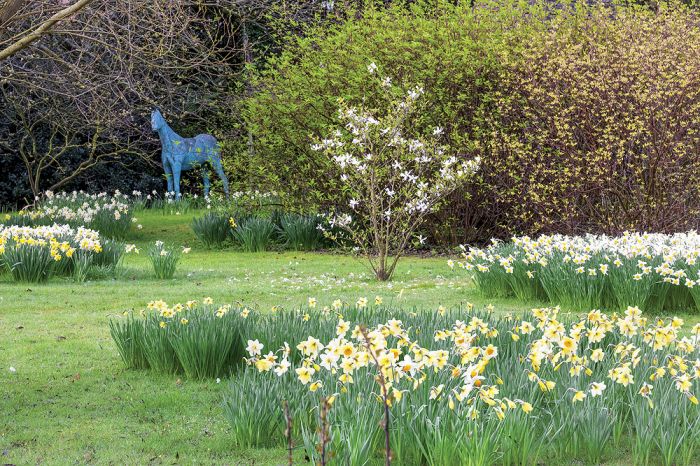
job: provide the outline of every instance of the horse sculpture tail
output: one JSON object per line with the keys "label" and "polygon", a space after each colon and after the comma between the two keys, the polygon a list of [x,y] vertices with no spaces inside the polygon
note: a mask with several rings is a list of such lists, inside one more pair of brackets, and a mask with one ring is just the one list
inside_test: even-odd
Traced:
{"label": "horse sculpture tail", "polygon": [[220,150],[213,159],[211,163],[213,168],[216,172],[222,181],[225,194],[228,199],[229,193],[229,183],[227,178],[224,172],[221,159],[221,155]]}

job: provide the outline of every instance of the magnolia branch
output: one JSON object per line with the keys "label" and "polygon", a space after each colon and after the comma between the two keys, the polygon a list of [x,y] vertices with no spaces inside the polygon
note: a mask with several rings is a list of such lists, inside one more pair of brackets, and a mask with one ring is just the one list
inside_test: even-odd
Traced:
{"label": "magnolia branch", "polygon": [[59,11],[53,15],[33,30],[17,41],[0,51],[0,61],[4,60],[26,48],[49,32],[51,28],[61,21],[72,16],[94,0],[79,0],[74,4]]}

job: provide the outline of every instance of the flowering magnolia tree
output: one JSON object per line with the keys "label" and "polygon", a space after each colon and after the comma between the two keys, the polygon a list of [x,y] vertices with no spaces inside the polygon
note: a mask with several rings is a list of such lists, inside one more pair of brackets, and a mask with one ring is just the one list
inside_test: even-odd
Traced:
{"label": "flowering magnolia tree", "polygon": [[334,162],[348,203],[346,209],[339,209],[329,216],[329,227],[321,227],[326,236],[336,241],[351,241],[368,260],[378,280],[389,280],[411,240],[418,238],[421,243],[426,239],[415,235],[428,214],[440,208],[446,196],[467,180],[479,168],[480,160],[459,161],[448,147],[441,141],[444,135],[443,128],[437,127],[422,134],[416,129],[416,122],[423,104],[423,87],[416,86],[406,91],[392,84],[391,78],[379,76],[376,64],[372,63],[368,68],[371,78],[378,80],[379,94],[374,101],[382,102],[384,108],[377,110],[370,108],[369,99],[365,99],[361,106],[353,106],[339,98],[338,118],[341,126],[331,132],[329,136],[312,146],[313,150],[325,152]]}

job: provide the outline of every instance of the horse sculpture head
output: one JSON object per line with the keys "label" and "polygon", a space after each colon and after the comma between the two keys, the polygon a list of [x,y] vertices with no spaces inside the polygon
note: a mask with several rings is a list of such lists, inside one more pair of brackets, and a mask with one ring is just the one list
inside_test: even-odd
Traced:
{"label": "horse sculpture head", "polygon": [[151,123],[152,129],[153,131],[157,131],[165,125],[165,120],[158,108],[154,109],[151,115]]}

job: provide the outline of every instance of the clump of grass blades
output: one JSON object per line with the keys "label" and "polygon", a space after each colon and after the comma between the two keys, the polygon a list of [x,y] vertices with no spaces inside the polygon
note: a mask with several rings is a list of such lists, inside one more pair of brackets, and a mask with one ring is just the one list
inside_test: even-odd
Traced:
{"label": "clump of grass blades", "polygon": [[266,377],[258,372],[244,371],[241,375],[232,379],[223,403],[224,416],[231,426],[232,435],[237,446],[241,448],[256,448],[281,446],[284,440],[283,432],[285,424],[280,396],[283,392],[298,414],[308,405],[307,398],[302,390],[288,390],[283,380]]}
{"label": "clump of grass blades", "polygon": [[336,434],[331,436],[331,450],[340,464],[363,464],[376,455],[382,445],[383,435],[381,427],[377,421],[382,415],[382,407],[371,394],[373,389],[372,380],[365,378],[358,380],[347,397],[340,397],[334,402],[329,414],[329,420]]}
{"label": "clump of grass blades", "polygon": [[315,250],[319,248],[323,241],[323,234],[318,230],[319,218],[315,215],[304,215],[288,213],[280,216],[280,223],[281,235],[286,247],[296,250]]}
{"label": "clump of grass blades", "polygon": [[150,368],[155,371],[168,374],[183,373],[193,379],[213,378],[226,376],[242,362],[243,352],[240,330],[242,318],[235,319],[233,315],[216,313],[207,306],[200,308],[185,309],[168,317],[152,311],[138,317],[130,313],[126,316],[115,317],[110,320],[111,335],[127,368]]}
{"label": "clump of grass blades", "polygon": [[231,233],[231,228],[228,216],[215,212],[209,212],[202,216],[193,219],[191,226],[196,237],[208,248],[220,248],[229,237]]}
{"label": "clump of grass blades", "polygon": [[155,371],[166,374],[172,374],[182,372],[182,367],[171,342],[172,338],[172,327],[160,325],[161,320],[157,314],[151,313],[145,317],[143,323],[144,327],[143,342],[142,350],[150,368]]}
{"label": "clump of grass blades", "polygon": [[193,379],[201,379],[225,376],[237,362],[241,362],[243,357],[243,348],[239,329],[237,324],[238,320],[233,316],[216,317],[213,313],[194,313],[185,320],[181,320],[179,325],[175,324],[173,331],[169,335],[170,342],[186,375]]}
{"label": "clump of grass blades", "polygon": [[559,304],[566,308],[584,311],[596,308],[605,308],[603,298],[607,285],[607,276],[599,276],[597,271],[600,264],[595,258],[589,261],[587,268],[596,272],[593,276],[588,273],[579,273],[575,270],[579,267],[573,262],[564,260],[564,253],[555,253],[548,266],[540,268],[539,274],[540,282],[545,291],[550,302]]}
{"label": "clump of grass blades", "polygon": [[78,250],[71,256],[72,268],[72,274],[75,280],[79,282],[84,282],[87,278],[89,272],[92,266],[95,255],[91,252]]}
{"label": "clump of grass blades", "polygon": [[540,462],[544,446],[544,442],[551,434],[551,428],[545,432],[539,432],[532,428],[533,424],[523,412],[517,412],[505,419],[502,428],[502,446],[503,454],[501,458],[503,465],[508,466],[535,466],[542,463]]}
{"label": "clump of grass blades", "polygon": [[149,367],[149,363],[146,356],[145,345],[146,324],[144,319],[138,318],[130,313],[120,319],[109,319],[110,334],[116,345],[120,356],[125,365],[129,369],[145,369]]}
{"label": "clump of grass blades", "polygon": [[651,419],[654,443],[660,456],[660,463],[664,466],[697,464],[694,457],[698,444],[698,435],[700,435],[700,416],[696,413],[690,412],[686,409],[678,410],[666,408],[672,406],[682,406],[685,402],[685,396],[674,389],[669,381],[661,381],[655,390],[662,394],[658,404],[658,409],[651,410]]}
{"label": "clump of grass blades", "polygon": [[273,236],[276,230],[274,223],[269,219],[264,217],[254,216],[240,222],[233,231],[233,236],[235,240],[242,248],[245,252],[262,252],[268,250],[273,241]]}
{"label": "clump of grass blades", "polygon": [[[29,217],[24,215],[20,215],[16,213],[9,214],[0,215],[0,225],[11,226],[9,225],[27,226],[32,227],[37,225],[33,219]],[[52,222],[44,221],[42,224],[46,225],[47,224],[54,223]]]}
{"label": "clump of grass blades", "polygon": [[514,292],[510,283],[504,273],[494,270],[493,272],[489,271],[476,271],[472,274],[472,278],[477,288],[482,295],[487,298],[506,298],[514,296]]}
{"label": "clump of grass blades", "polygon": [[174,192],[166,192],[163,197],[154,199],[151,203],[151,208],[161,210],[164,215],[185,214],[192,210],[203,207],[205,199],[201,197],[188,194],[183,194],[178,198],[176,200]]}
{"label": "clump of grass blades", "polygon": [[132,225],[132,215],[130,211],[120,214],[117,219],[112,211],[98,211],[87,225],[74,224],[75,227],[84,226],[97,231],[104,237],[115,239],[123,239],[127,237]]}
{"label": "clump of grass blades", "polygon": [[176,270],[176,268],[181,256],[181,251],[174,247],[166,247],[162,242],[158,241],[148,249],[148,257],[153,267],[156,278],[163,279],[169,279],[173,277]]}
{"label": "clump of grass blades", "polygon": [[102,243],[102,251],[94,256],[93,261],[93,266],[109,269],[114,271],[120,265],[126,250],[126,247],[124,243],[117,241],[108,239]]}
{"label": "clump of grass blades", "polygon": [[39,246],[22,245],[18,244],[16,245],[7,245],[5,249],[3,262],[15,281],[38,283],[46,281],[54,274],[55,268],[55,261],[48,248]]}
{"label": "clump of grass blades", "polygon": [[589,405],[587,409],[575,410],[567,409],[561,413],[558,422],[564,429],[557,440],[563,456],[568,455],[579,458],[585,458],[589,464],[599,464],[606,450],[610,445],[616,420],[617,410],[609,408],[601,398],[595,399],[588,398],[583,402]]}

